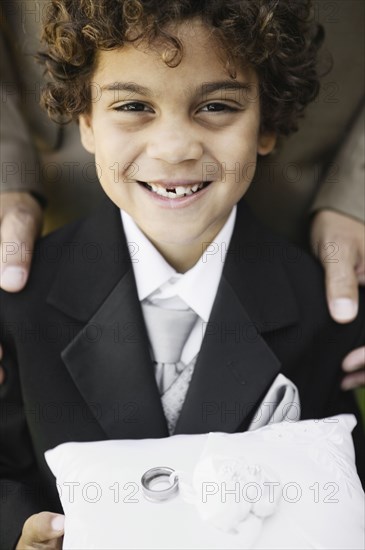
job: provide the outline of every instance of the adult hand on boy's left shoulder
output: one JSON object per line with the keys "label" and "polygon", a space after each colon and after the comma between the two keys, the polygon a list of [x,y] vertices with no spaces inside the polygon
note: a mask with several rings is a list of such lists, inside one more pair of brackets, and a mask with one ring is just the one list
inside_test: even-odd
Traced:
{"label": "adult hand on boy's left shoulder", "polygon": [[[340,323],[349,323],[357,316],[359,298],[358,285],[365,285],[365,227],[363,223],[348,216],[332,210],[321,210],[314,215],[311,228],[311,238],[312,248],[316,256],[320,259],[325,271],[326,293],[330,313],[334,320]],[[365,347],[361,347],[348,354],[344,359],[342,367],[347,374],[342,381],[342,389],[349,389],[365,385]]]}

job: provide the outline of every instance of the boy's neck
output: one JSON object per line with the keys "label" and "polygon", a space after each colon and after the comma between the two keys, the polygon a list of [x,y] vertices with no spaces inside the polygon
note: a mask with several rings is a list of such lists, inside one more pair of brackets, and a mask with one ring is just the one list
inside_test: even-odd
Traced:
{"label": "boy's neck", "polygon": [[152,243],[168,263],[170,265],[179,273],[183,274],[193,267],[198,261],[210,243],[210,242],[197,243],[196,245],[188,244],[184,245],[180,244],[179,245],[173,244],[163,244],[155,242],[151,240]]}
{"label": "boy's neck", "polygon": [[209,232],[205,232],[200,239],[195,242],[185,243],[174,243],[158,242],[148,237],[151,242],[169,264],[179,273],[183,274],[193,267],[199,260],[210,244],[211,244],[227,222],[227,221],[231,212],[222,220],[218,224],[211,227]]}

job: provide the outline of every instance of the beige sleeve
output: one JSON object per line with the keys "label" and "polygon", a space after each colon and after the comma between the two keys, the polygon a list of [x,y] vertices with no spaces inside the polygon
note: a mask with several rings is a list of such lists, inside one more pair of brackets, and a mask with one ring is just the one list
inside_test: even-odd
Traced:
{"label": "beige sleeve", "polygon": [[2,52],[0,59],[0,143],[1,178],[0,191],[24,191],[33,192],[41,196],[43,195],[40,174],[40,165],[36,150],[21,107],[21,95],[16,76],[12,68],[13,64],[6,42],[2,26],[0,26],[0,48]]}
{"label": "beige sleeve", "polygon": [[325,178],[313,203],[311,209],[312,212],[322,209],[328,209],[335,210],[348,215],[365,223],[365,108],[362,109],[352,126],[342,146],[335,157],[330,164]]}

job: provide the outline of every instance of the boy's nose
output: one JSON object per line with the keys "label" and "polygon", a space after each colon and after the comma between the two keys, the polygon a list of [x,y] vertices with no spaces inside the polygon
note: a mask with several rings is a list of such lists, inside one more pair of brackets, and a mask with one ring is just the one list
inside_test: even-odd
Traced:
{"label": "boy's nose", "polygon": [[147,153],[150,158],[161,160],[171,164],[177,164],[187,160],[199,160],[203,153],[203,146],[197,134],[187,125],[176,122],[161,126],[158,129],[155,127],[148,142],[147,149]]}

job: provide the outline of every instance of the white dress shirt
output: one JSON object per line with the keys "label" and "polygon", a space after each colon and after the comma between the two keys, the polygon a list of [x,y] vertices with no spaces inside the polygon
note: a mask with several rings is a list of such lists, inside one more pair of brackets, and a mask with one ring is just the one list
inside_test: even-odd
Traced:
{"label": "white dress shirt", "polygon": [[163,257],[126,212],[121,209],[121,216],[131,257],[136,283],[139,300],[148,303],[169,309],[191,309],[196,312],[198,316],[197,321],[182,351],[181,361],[187,364],[196,356],[199,351],[221,277],[227,252],[233,231],[236,214],[236,206],[234,206],[224,226],[193,267],[183,274],[177,272]]}

